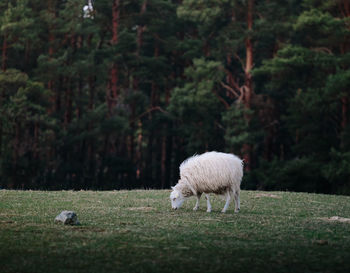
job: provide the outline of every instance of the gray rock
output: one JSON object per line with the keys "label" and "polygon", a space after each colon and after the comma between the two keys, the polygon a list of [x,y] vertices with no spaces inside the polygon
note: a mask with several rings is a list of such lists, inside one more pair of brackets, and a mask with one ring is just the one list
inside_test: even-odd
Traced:
{"label": "gray rock", "polygon": [[55,222],[57,223],[61,222],[66,225],[78,225],[80,224],[77,217],[76,213],[72,211],[63,211],[55,218]]}

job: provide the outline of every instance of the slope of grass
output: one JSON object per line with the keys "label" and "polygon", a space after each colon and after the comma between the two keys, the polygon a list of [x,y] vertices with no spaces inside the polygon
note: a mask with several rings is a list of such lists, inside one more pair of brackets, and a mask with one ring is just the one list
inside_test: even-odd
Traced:
{"label": "slope of grass", "polygon": [[[299,193],[243,191],[241,195],[241,213],[233,214],[233,203],[226,214],[220,213],[224,203],[220,197],[213,197],[213,212],[209,214],[205,212],[205,199],[201,200],[201,207],[199,211],[191,211],[196,200],[190,198],[179,211],[171,211],[168,191],[111,191],[107,192],[73,191],[46,192],[34,191],[11,191],[1,190],[0,195],[0,273],[40,272],[202,272],[350,272],[350,223],[346,219],[330,217],[337,216],[350,219],[350,197]],[[81,226],[66,226],[54,223],[54,218],[63,210],[74,210],[78,216]]]}

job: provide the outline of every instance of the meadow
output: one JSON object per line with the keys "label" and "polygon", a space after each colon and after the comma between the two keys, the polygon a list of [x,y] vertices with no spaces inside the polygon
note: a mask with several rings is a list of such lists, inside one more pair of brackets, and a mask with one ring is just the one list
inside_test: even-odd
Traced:
{"label": "meadow", "polygon": [[[205,199],[202,198],[199,211],[192,211],[196,199],[189,199],[180,210],[175,211],[171,210],[168,190],[98,191],[18,191],[0,190],[0,273],[43,272],[167,272],[350,272],[350,196],[341,196],[301,193],[279,192],[241,191],[241,212],[235,215],[233,203],[225,215],[220,212],[225,202],[219,197],[212,197],[213,213],[207,213]],[[77,226],[70,226],[54,223],[54,218],[63,210],[75,210],[81,225]]]}

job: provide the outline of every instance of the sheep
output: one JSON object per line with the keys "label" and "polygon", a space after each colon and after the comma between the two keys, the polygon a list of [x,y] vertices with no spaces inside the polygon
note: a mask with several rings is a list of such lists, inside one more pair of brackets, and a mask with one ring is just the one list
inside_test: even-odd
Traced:
{"label": "sheep", "polygon": [[180,208],[185,200],[186,199],[191,196],[195,196],[197,200],[193,210],[197,210],[199,207],[199,201],[202,194],[204,192],[207,202],[207,212],[211,212],[212,209],[209,198],[209,193],[225,196],[226,202],[222,212],[225,213],[232,198],[235,200],[235,213],[239,212],[240,208],[240,186],[243,175],[243,161],[235,155],[226,153],[212,151],[199,155],[195,155],[185,160],[180,166],[180,178],[177,184],[173,187],[170,196],[172,207],[174,210]]}

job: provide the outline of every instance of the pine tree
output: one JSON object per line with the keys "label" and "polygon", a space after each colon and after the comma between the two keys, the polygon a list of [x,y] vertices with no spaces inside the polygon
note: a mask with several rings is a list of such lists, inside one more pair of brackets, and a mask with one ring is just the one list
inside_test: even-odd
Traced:
{"label": "pine tree", "polygon": [[[219,62],[216,67],[224,73],[221,78],[217,78],[211,90],[215,95],[223,104],[227,111],[238,111],[243,115],[239,117],[245,120],[245,131],[250,130],[253,117],[253,100],[255,95],[251,71],[254,64],[254,49],[256,42],[254,39],[254,20],[256,19],[255,0],[243,1],[214,1],[216,0],[202,2],[188,0],[182,2],[182,4],[178,9],[179,16],[197,24],[197,35],[200,35],[203,41],[202,48],[205,58],[209,61],[214,60]],[[240,146],[239,150],[232,151],[243,155],[245,162],[245,167],[247,171],[251,170],[253,148],[251,139],[247,138],[245,133],[240,136],[235,136],[235,141],[240,140]],[[229,122],[227,118],[231,115],[227,112],[225,119],[226,133],[231,132],[230,127],[235,125],[234,121]],[[226,139],[229,143],[232,137],[227,135]],[[239,129],[234,132],[238,133]]]}
{"label": "pine tree", "polygon": [[[11,53],[11,49],[15,48],[17,52],[18,51],[27,51],[26,46],[34,39],[36,32],[33,33],[34,27],[34,19],[30,16],[32,11],[28,6],[28,0],[17,0],[13,5],[9,0],[7,6],[0,18],[0,33],[2,37],[2,46],[1,65],[2,71],[6,71],[7,68],[13,65],[10,61],[13,59],[8,57]],[[26,56],[23,60],[27,60]]]}
{"label": "pine tree", "polygon": [[44,88],[43,84],[36,82],[30,80],[26,74],[13,69],[9,69],[0,75],[0,86],[2,102],[1,113],[1,123],[3,126],[3,132],[7,146],[2,148],[1,169],[2,174],[8,182],[9,188],[28,188],[35,184],[38,174],[46,168],[47,160],[47,152],[43,147],[54,144],[50,140],[54,126],[54,122],[47,116],[47,110],[49,107],[49,99],[50,95],[49,91]]}
{"label": "pine tree", "polygon": [[[280,100],[282,117],[281,121],[286,129],[284,137],[291,149],[285,149],[284,159],[289,159],[279,168],[289,168],[312,169],[316,170],[331,160],[332,155],[330,151],[332,147],[340,148],[342,144],[342,135],[346,130],[348,121],[347,104],[347,88],[349,84],[347,73],[349,63],[347,61],[349,34],[346,15],[346,5],[344,1],[304,1],[305,10],[297,17],[293,28],[294,32],[289,45],[285,45],[279,49],[274,58],[265,62],[263,66],[255,70],[258,78],[260,73],[271,75],[270,82],[266,86],[270,91],[270,96]],[[310,177],[304,171],[305,188],[300,190],[307,190],[312,187],[315,191],[331,191],[328,177],[321,172],[318,176]],[[333,183],[332,187],[337,188]]]}

